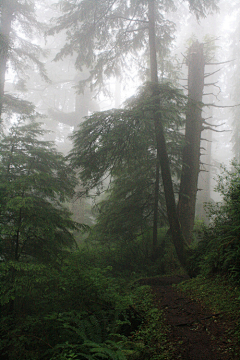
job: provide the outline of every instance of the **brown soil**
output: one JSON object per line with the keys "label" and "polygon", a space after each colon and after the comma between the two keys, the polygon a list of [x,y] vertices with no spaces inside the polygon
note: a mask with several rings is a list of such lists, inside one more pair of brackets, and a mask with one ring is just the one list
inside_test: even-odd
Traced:
{"label": "brown soil", "polygon": [[166,322],[169,327],[169,339],[174,348],[172,358],[174,360],[178,359],[187,360],[239,360],[239,353],[236,349],[240,346],[228,334],[229,329],[234,329],[234,321],[229,319],[225,313],[218,314],[208,309],[201,303],[188,297],[185,293],[179,291],[171,285],[176,284],[186,279],[186,277],[178,276],[172,277],[164,277],[145,279],[141,279],[142,284],[150,285],[154,294],[156,295],[156,300],[158,308],[164,311]]}

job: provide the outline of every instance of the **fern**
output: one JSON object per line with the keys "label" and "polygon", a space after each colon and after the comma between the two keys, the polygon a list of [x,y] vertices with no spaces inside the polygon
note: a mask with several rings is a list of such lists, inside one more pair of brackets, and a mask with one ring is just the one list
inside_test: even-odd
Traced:
{"label": "fern", "polygon": [[57,351],[49,360],[65,360],[77,358],[78,360],[82,359],[95,360],[103,359],[114,360],[126,360],[126,356],[124,355],[124,351],[119,343],[112,341],[108,341],[99,344],[91,341],[86,341],[80,345],[74,346],[68,343],[57,345],[54,350]]}

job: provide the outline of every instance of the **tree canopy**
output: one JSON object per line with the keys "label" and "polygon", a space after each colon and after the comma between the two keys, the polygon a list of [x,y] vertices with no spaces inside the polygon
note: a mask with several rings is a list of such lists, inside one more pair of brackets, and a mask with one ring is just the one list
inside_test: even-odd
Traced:
{"label": "tree canopy", "polygon": [[[110,186],[110,196],[101,210],[102,228],[109,229],[109,234],[114,233],[114,226],[110,219],[114,219],[114,213],[116,213],[114,224],[119,221],[117,227],[126,228],[127,218],[132,222],[131,231],[136,234],[141,230],[146,217],[152,219],[154,204],[154,188],[156,173],[157,155],[154,124],[152,110],[156,106],[155,99],[151,94],[151,84],[147,84],[139,90],[139,94],[127,101],[125,109],[118,109],[95,113],[86,119],[80,126],[73,136],[74,147],[70,153],[69,158],[73,167],[78,170],[78,175],[87,193],[94,188],[101,188],[105,178],[109,177],[111,181]],[[168,83],[158,85],[161,98],[161,111],[164,121],[167,143],[171,160],[172,175],[179,176],[180,168],[183,137],[180,131],[183,127],[186,98],[181,92]],[[161,207],[162,217],[165,212],[165,203],[161,195]],[[137,207],[141,203],[140,210],[137,215]],[[122,225],[125,218],[126,224]],[[109,227],[104,225],[109,222]]]}
{"label": "tree canopy", "polygon": [[15,90],[26,91],[25,83],[28,77],[27,70],[34,68],[34,72],[38,72],[45,81],[49,81],[42,59],[44,52],[36,41],[36,37],[41,33],[43,35],[44,27],[37,19],[35,8],[38,0],[33,1],[27,0],[2,0],[0,4],[0,118],[3,111],[9,113],[25,114],[29,115],[29,103],[19,99],[13,94],[7,94],[4,88],[7,71],[10,70],[14,78]]}

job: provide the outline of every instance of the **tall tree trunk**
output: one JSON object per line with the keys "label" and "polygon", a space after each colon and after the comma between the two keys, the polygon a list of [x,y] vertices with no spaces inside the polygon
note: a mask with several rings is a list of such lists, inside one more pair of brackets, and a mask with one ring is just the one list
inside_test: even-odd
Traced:
{"label": "tall tree trunk", "polygon": [[160,166],[158,154],[157,155],[156,172],[155,179],[154,196],[154,200],[153,219],[153,233],[152,252],[152,258],[155,259],[156,255],[157,245],[158,225],[158,212],[159,192],[159,186],[160,170]]}
{"label": "tall tree trunk", "polygon": [[11,0],[2,0],[0,7],[1,5],[0,30],[0,123],[1,121],[3,105],[4,92],[5,76],[7,68],[7,64],[9,48],[9,38],[11,30],[11,25],[13,18],[13,5],[11,5]]}
{"label": "tall tree trunk", "polygon": [[[157,159],[159,159],[164,190],[169,224],[173,241],[179,261],[185,267],[186,263],[184,247],[184,239],[181,230],[180,224],[178,219],[176,206],[171,175],[169,160],[167,152],[166,144],[160,110],[161,108],[160,99],[157,88],[158,81],[157,62],[155,32],[155,0],[148,0],[149,10],[149,36],[150,58],[151,81],[153,85],[153,96],[156,97],[156,105],[157,109],[154,113],[154,121],[156,138],[157,148]],[[153,232],[156,237],[156,228],[155,228]],[[155,193],[157,200],[159,195]],[[158,226],[154,223],[154,227]]]}
{"label": "tall tree trunk", "polygon": [[183,161],[180,188],[178,209],[179,213],[179,218],[184,236],[187,242],[190,243],[192,239],[192,233],[194,224],[196,199],[198,187],[198,178],[200,166],[200,149],[201,133],[203,129],[202,112],[202,108],[201,104],[202,100],[204,83],[204,66],[205,66],[203,50],[203,45],[196,41],[190,48],[189,54],[188,69],[188,105],[186,117],[185,144],[183,151]]}
{"label": "tall tree trunk", "polygon": [[[207,225],[209,222],[209,218],[205,210],[204,204],[211,202],[211,176],[212,148],[212,130],[208,129],[207,130],[203,130],[201,138],[203,138],[201,141],[201,149],[203,149],[204,153],[201,153],[200,170],[198,181],[198,188],[199,190],[197,194],[196,205],[196,215],[199,219],[204,221]],[[207,109],[206,114],[208,115],[212,114],[212,107],[209,109]],[[211,104],[211,100],[206,102]],[[212,116],[207,116],[207,118],[212,118]]]}

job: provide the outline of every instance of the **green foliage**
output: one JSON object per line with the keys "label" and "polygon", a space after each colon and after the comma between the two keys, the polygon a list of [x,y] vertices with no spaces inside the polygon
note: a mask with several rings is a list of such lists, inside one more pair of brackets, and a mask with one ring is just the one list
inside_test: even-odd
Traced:
{"label": "green foliage", "polygon": [[[122,241],[126,243],[133,240],[140,233],[144,233],[151,226],[152,220],[152,212],[154,201],[153,195],[154,191],[154,173],[149,171],[149,169],[144,168],[144,164],[140,165],[137,170],[133,165],[131,173],[130,168],[122,171],[120,175],[112,181],[108,191],[107,192],[107,198],[99,203],[98,206],[99,213],[97,217],[97,225],[94,227],[98,237],[105,242]],[[164,218],[164,209],[161,209],[162,214],[162,218]],[[164,199],[161,195],[161,201],[164,205]]]}
{"label": "green foliage", "polygon": [[[240,55],[239,57],[240,49],[240,45],[238,41],[240,34],[240,25],[237,20],[240,13],[239,7],[235,7],[233,11],[235,12],[236,16],[236,20],[235,25],[233,22],[233,32],[229,38],[231,46],[231,55],[235,60],[232,66],[233,72],[232,77],[227,77],[230,81],[231,97],[233,100],[234,104],[239,104],[239,93],[240,81],[239,83],[240,75]],[[237,161],[240,162],[240,127],[239,123],[240,111],[240,106],[236,106],[232,109],[233,123],[233,133],[232,138],[234,155]]]}
{"label": "green foliage", "polygon": [[124,355],[124,351],[120,344],[110,340],[105,343],[98,344],[91,341],[85,341],[81,346],[71,345],[67,343],[62,346],[61,345],[55,346],[61,353],[54,354],[51,358],[51,360],[56,360],[60,359],[63,360],[78,359],[85,360],[83,359],[94,360],[104,359],[115,360],[125,360],[128,358]]}
{"label": "green foliage", "polygon": [[[84,184],[89,189],[98,185],[105,177],[107,172],[111,175],[118,175],[118,171],[125,167],[135,165],[137,168],[143,160],[151,164],[155,164],[156,159],[155,128],[154,130],[153,111],[156,108],[156,102],[160,100],[162,117],[166,132],[166,138],[170,151],[171,162],[173,163],[173,171],[179,168],[179,154],[182,144],[183,138],[178,129],[183,127],[186,98],[181,91],[175,88],[169,83],[163,83],[156,86],[157,95],[152,97],[152,85],[149,82],[139,89],[138,94],[130,99],[126,103],[125,109],[114,109],[96,113],[87,118],[80,126],[78,131],[74,133],[73,138],[74,146],[69,155],[72,165],[80,169],[80,177]],[[156,109],[159,111],[158,104]]]}
{"label": "green foliage", "polygon": [[25,88],[25,82],[29,77],[27,70],[33,69],[37,73],[46,81],[50,81],[47,75],[43,61],[40,60],[45,54],[39,45],[32,39],[43,35],[44,27],[37,19],[35,8],[38,0],[31,1],[13,0],[1,0],[0,5],[0,15],[1,19],[0,28],[0,114],[2,121],[2,110],[5,114],[4,120],[12,116],[29,115],[29,110],[32,106],[26,101],[20,100],[16,95],[4,93],[4,85],[6,72],[9,67],[14,75],[14,81],[17,89],[21,91]]}
{"label": "green foliage", "polygon": [[[2,263],[0,268],[2,313],[1,340],[1,352],[8,352],[8,359],[39,359],[43,355],[45,359],[64,358],[73,350],[78,354],[80,350],[86,354],[96,353],[94,348],[106,355],[109,349],[109,359],[113,358],[110,354],[114,346],[117,354],[117,344],[109,342],[111,332],[116,331],[118,314],[123,311],[127,300],[119,295],[118,284],[108,275],[109,270],[105,270],[84,268],[79,261],[77,254],[64,262],[61,267],[57,270],[48,266],[14,262]],[[10,281],[13,273],[14,273],[14,281]]]}
{"label": "green foliage", "polygon": [[100,267],[111,266],[113,276],[122,277],[126,279],[134,279],[140,276],[156,276],[160,274],[175,274],[181,271],[180,267],[173,244],[170,238],[166,233],[167,231],[167,227],[158,229],[158,238],[157,247],[154,256],[152,256],[151,248],[152,240],[152,230],[147,230],[133,239],[128,241],[121,238],[116,239],[106,238],[101,234],[92,231],[89,238],[86,239],[89,249],[90,250],[84,252],[84,260],[88,259],[88,263],[93,263]]}
{"label": "green foliage", "polygon": [[[105,0],[98,2],[90,0],[86,0],[79,2],[71,0],[59,1],[56,3],[61,10],[61,14],[55,21],[55,25],[49,32],[50,36],[65,30],[67,35],[66,43],[56,56],[55,61],[60,60],[67,56],[77,53],[75,64],[76,68],[81,71],[86,66],[90,69],[88,80],[93,87],[97,87],[106,91],[105,83],[108,78],[126,76],[131,78],[131,71],[135,72],[139,70],[139,75],[146,81],[149,75],[149,65],[148,10],[148,1],[143,1],[135,0],[129,1],[116,0],[112,2]],[[166,64],[168,59],[170,46],[174,38],[175,23],[166,18],[167,11],[176,11],[179,2],[172,0],[155,1],[155,24],[156,50],[159,60],[160,76],[169,78],[170,75],[166,69],[170,64]],[[208,13],[217,9],[218,0],[186,0],[189,4],[190,9],[198,18],[205,17]],[[79,85],[80,91],[82,91],[85,81],[81,81]],[[85,51],[81,51],[84,47]]]}
{"label": "green foliage", "polygon": [[189,4],[190,10],[190,11],[194,13],[198,19],[202,17],[206,17],[210,12],[210,14],[218,10],[218,6],[217,5],[219,1],[220,0],[187,0]]}
{"label": "green foliage", "polygon": [[197,249],[190,260],[190,266],[192,267],[193,273],[199,273],[199,271],[205,275],[218,272],[226,274],[239,281],[240,269],[240,240],[239,236],[240,222],[240,184],[239,180],[240,170],[240,166],[233,162],[232,166],[232,170],[228,170],[224,169],[224,173],[220,176],[217,188],[223,198],[223,202],[215,205],[209,205],[208,208],[211,218],[211,223],[209,227],[204,229],[203,235],[203,239],[199,244]]}
{"label": "green foliage", "polygon": [[239,310],[240,294],[239,284],[234,283],[228,276],[224,276],[216,275],[218,276],[205,277],[200,275],[200,276],[177,285],[179,289],[187,293],[188,296],[204,304],[212,310],[213,314],[218,314],[219,316],[213,317],[214,321],[220,324],[225,323],[229,323],[230,327],[227,331],[231,346],[225,349],[229,352],[229,358],[239,358],[240,353],[239,349],[240,331],[240,314]]}
{"label": "green foliage", "polygon": [[[12,0],[1,0],[0,12],[3,16],[0,29],[2,37],[5,41],[5,51],[9,53],[8,59],[11,65],[11,68],[22,81],[26,76],[26,70],[34,66],[35,71],[39,73],[45,80],[49,80],[46,73],[43,62],[39,59],[44,53],[40,46],[32,42],[32,38],[44,32],[44,26],[37,20],[36,11],[35,13],[37,0],[32,1]],[[7,28],[10,29],[9,39],[5,37]]]}
{"label": "green foliage", "polygon": [[34,122],[26,123],[22,121],[13,125],[8,134],[2,136],[0,147],[1,164],[0,169],[0,238],[2,254],[2,260],[25,260],[36,259],[46,262],[56,259],[63,249],[74,246],[74,240],[72,231],[78,229],[78,225],[71,220],[69,211],[61,204],[72,196],[76,182],[74,174],[70,169],[63,156],[56,151],[52,143],[42,140],[44,133],[39,124]]}
{"label": "green foliage", "polygon": [[[123,280],[113,278],[111,274],[111,268],[94,268],[90,257],[86,257],[86,252],[79,252],[67,257],[58,268],[44,265],[28,264],[19,262],[5,262],[0,264],[0,280],[1,284],[0,297],[1,302],[0,351],[4,360],[33,360],[39,360],[43,358],[47,360],[66,359],[97,359],[101,358],[122,360],[129,359],[142,359],[143,354],[149,354],[162,351],[165,343],[165,332],[162,320],[162,314],[153,309],[153,300],[148,287],[140,287],[136,284],[130,288]],[[139,321],[135,323],[135,315],[140,318],[142,324],[140,329]],[[14,273],[14,281],[11,280]]]}
{"label": "green foliage", "polygon": [[133,351],[130,358],[132,360],[142,360],[146,359],[159,360],[166,360],[171,358],[169,348],[167,342],[167,328],[164,322],[163,313],[153,305],[154,301],[153,296],[149,287],[141,287],[136,289],[134,301],[134,304],[138,311],[145,315],[145,320],[140,327],[132,336],[131,340],[133,343]]}
{"label": "green foliage", "polygon": [[[104,180],[108,175],[111,180],[105,199],[98,206],[99,212],[96,229],[97,236],[106,242],[111,242],[121,240],[125,242],[131,241],[138,235],[147,231],[153,222],[154,194],[156,178],[156,151],[155,132],[152,111],[156,105],[156,98],[152,96],[151,85],[146,84],[137,95],[128,100],[125,109],[107,111],[96,113],[89,117],[81,124],[79,129],[73,136],[74,146],[69,156],[72,166],[79,170],[79,176],[87,192],[96,187],[100,190]],[[172,168],[172,173],[178,176],[180,171],[180,161],[182,142],[182,135],[179,130],[182,126],[186,99],[181,92],[167,82],[156,87],[160,95],[162,116],[165,127]],[[159,193],[159,214],[162,224],[166,223],[165,201],[162,186]]]}
{"label": "green foliage", "polygon": [[[73,53],[77,53],[75,64],[76,68],[81,71],[86,65],[90,70],[88,80],[92,86],[97,87],[106,91],[106,80],[112,77],[131,76],[131,70],[135,72],[137,67],[141,72],[144,68],[144,81],[146,81],[146,70],[149,66],[148,61],[149,54],[148,33],[148,18],[146,15],[148,11],[148,2],[135,0],[130,2],[118,0],[111,2],[104,0],[99,2],[88,0],[77,2],[71,0],[67,1],[60,0],[58,5],[62,13],[56,20],[56,25],[48,32],[52,35],[63,31],[67,31],[67,39],[66,43],[54,59],[57,61]],[[174,10],[174,2],[169,0],[167,1],[156,2],[156,42],[158,54],[161,59],[169,52],[169,45],[173,39],[174,23],[164,18],[165,11]],[[80,82],[80,92],[83,86],[86,81]],[[85,51],[81,51],[84,47]]]}

